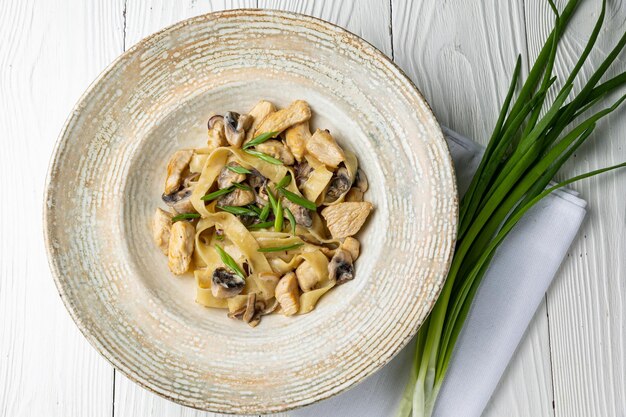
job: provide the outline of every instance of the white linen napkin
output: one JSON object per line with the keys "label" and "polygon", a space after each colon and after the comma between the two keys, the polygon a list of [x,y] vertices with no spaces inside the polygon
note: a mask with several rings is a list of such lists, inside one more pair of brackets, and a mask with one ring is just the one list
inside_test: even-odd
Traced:
{"label": "white linen napkin", "polygon": [[[479,417],[487,404],[566,253],[577,233],[586,213],[586,202],[570,190],[558,190],[531,209],[510,234],[500,247],[484,277],[457,343],[434,413],[435,417],[456,417],[461,409],[464,417]],[[412,342],[382,369],[345,393],[307,407],[287,413],[291,417],[394,417],[403,393],[410,369],[414,344]],[[470,140],[443,128],[455,165],[459,191],[462,195],[467,189],[482,156],[483,148]]]}

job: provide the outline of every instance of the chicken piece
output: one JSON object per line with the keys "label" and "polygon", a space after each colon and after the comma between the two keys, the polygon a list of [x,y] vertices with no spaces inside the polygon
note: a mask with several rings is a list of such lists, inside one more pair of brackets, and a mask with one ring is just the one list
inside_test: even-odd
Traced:
{"label": "chicken piece", "polygon": [[212,275],[212,281],[211,290],[213,297],[221,299],[230,298],[239,294],[243,291],[245,284],[245,280],[241,277],[222,267],[220,267],[215,269]]}
{"label": "chicken piece", "polygon": [[237,188],[231,192],[219,198],[218,202],[218,206],[236,206],[238,207],[247,205],[253,203],[255,200],[255,193],[250,190],[245,190]]}
{"label": "chicken piece", "polygon": [[354,278],[354,269],[352,255],[345,249],[338,249],[328,265],[328,271],[330,280],[335,280],[337,285],[340,285]]}
{"label": "chicken piece", "polygon": [[219,147],[226,146],[228,145],[225,134],[224,126],[224,119],[222,115],[217,115],[210,118],[208,124],[209,129],[208,134],[207,146],[211,152]]}
{"label": "chicken piece", "polygon": [[170,235],[170,231],[172,224],[172,214],[161,209],[162,208],[157,208],[154,214],[152,224],[152,231],[154,240],[157,245],[165,255],[168,255],[168,250]]}
{"label": "chicken piece", "polygon": [[354,187],[350,189],[350,191],[345,195],[344,200],[346,202],[362,202],[364,197],[364,193],[358,188]]}
{"label": "chicken piece", "polygon": [[348,251],[352,257],[352,261],[354,261],[358,258],[360,251],[360,242],[356,239],[352,237],[347,237],[341,245],[341,248]]}
{"label": "chicken piece", "polygon": [[[219,189],[227,188],[231,186],[235,183],[239,183],[243,182],[246,178],[246,174],[240,174],[231,170],[224,166],[220,172],[217,181]],[[228,166],[235,167],[241,167],[237,162],[231,162],[226,165]]]}
{"label": "chicken piece", "polygon": [[292,126],[309,120],[311,116],[311,112],[309,106],[305,101],[297,100],[290,104],[287,108],[279,110],[268,115],[255,130],[254,137],[267,132],[274,132],[279,133]]}
{"label": "chicken piece", "polygon": [[275,296],[282,309],[283,313],[288,317],[297,313],[299,309],[299,303],[300,293],[295,272],[289,272],[281,278],[276,287]]}
{"label": "chicken piece", "polygon": [[306,149],[306,143],[311,137],[308,120],[305,122],[299,123],[289,128],[285,132],[285,141],[297,161],[302,162]]}
{"label": "chicken piece", "polygon": [[254,137],[254,133],[258,127],[268,115],[276,111],[274,104],[270,102],[265,100],[261,100],[251,109],[248,115],[252,117],[252,123],[247,132],[245,143],[253,139]]}
{"label": "chicken piece", "polygon": [[362,227],[373,207],[370,202],[345,202],[324,208],[321,213],[325,220],[333,238],[340,239],[355,235]]}
{"label": "chicken piece", "polygon": [[255,146],[256,150],[264,153],[282,161],[286,165],[291,165],[295,163],[294,157],[288,147],[284,145],[281,141],[277,140],[269,140],[265,142]]}
{"label": "chicken piece", "polygon": [[168,265],[170,270],[176,275],[184,274],[189,268],[192,258],[194,247],[195,228],[191,223],[184,221],[173,222],[170,232],[170,236],[168,248]]}
{"label": "chicken piece", "polygon": [[327,166],[335,169],[341,162],[345,161],[345,154],[328,131],[326,130],[317,129],[317,130],[306,143],[306,151]]}
{"label": "chicken piece", "polygon": [[313,267],[309,261],[305,260],[300,264],[296,270],[296,276],[300,287],[302,291],[307,292],[312,290],[316,288],[317,284],[321,282],[324,278],[323,276],[319,275],[317,270]]}
{"label": "chicken piece", "polygon": [[165,183],[165,189],[164,194],[171,194],[179,189],[183,180],[183,174],[188,167],[194,153],[193,150],[179,150],[173,154],[168,163],[167,170],[167,177]]}

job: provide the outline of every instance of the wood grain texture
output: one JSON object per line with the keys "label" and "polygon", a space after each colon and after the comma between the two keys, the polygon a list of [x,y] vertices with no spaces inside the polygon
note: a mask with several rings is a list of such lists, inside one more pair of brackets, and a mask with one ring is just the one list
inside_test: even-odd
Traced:
{"label": "wood grain texture", "polygon": [[[623,417],[626,412],[626,264],[624,256],[626,249],[626,173],[622,171],[584,181],[573,186],[589,203],[589,216],[571,250],[568,258],[548,294],[548,307],[554,383],[556,417],[598,416]],[[626,128],[626,108],[622,108],[600,122],[597,131],[562,170],[558,177],[566,178],[601,167],[626,161],[626,150],[624,135]],[[562,82],[583,49],[600,10],[601,1],[586,1],[581,3],[560,46],[560,52],[555,63],[555,72]],[[581,86],[611,49],[626,29],[625,2],[618,0],[608,2],[604,28],[586,66],[578,78],[574,91],[579,91]],[[548,5],[539,0],[530,0],[525,2],[525,8],[530,56],[535,56],[553,24],[553,16]],[[626,69],[626,54],[622,54],[607,75],[614,75]],[[612,103],[619,96],[615,95],[597,109]],[[556,3],[561,9],[566,2],[560,1]]]}
{"label": "wood grain texture", "polygon": [[317,17],[345,28],[366,40],[390,57],[392,51],[390,31],[390,5],[388,1],[374,0],[335,1],[329,0],[259,0],[259,7],[264,8],[284,10],[295,12]]}
{"label": "wood grain texture", "polygon": [[0,36],[3,41],[0,51],[0,129],[3,133],[2,148],[0,152],[0,186],[21,198],[18,204],[1,204],[0,212],[0,416],[110,416],[112,412],[112,369],[85,340],[69,316],[58,295],[48,268],[42,237],[42,219],[43,188],[49,157],[56,139],[64,122],[78,98],[100,71],[122,51],[122,1],[113,1],[100,5],[89,2],[63,0],[42,2],[3,2],[0,8]]}
{"label": "wood grain texture", "polygon": [[[394,0],[392,5],[393,37],[395,60],[413,80],[424,95],[441,123],[483,144],[487,142],[506,93],[517,55],[521,53],[523,59],[527,64],[523,2],[501,2],[493,0],[481,2],[459,0],[447,2],[413,1]],[[544,304],[539,310],[517,352],[484,414],[486,416],[553,416],[548,321]],[[524,65],[523,74],[528,72]]]}

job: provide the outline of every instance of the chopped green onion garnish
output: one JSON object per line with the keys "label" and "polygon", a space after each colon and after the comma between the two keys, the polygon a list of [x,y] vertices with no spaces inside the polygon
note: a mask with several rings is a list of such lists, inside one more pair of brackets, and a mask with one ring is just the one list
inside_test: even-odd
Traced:
{"label": "chopped green onion garnish", "polygon": [[256,230],[260,229],[269,228],[273,226],[274,224],[273,220],[268,222],[263,222],[250,225],[247,228],[250,230]]}
{"label": "chopped green onion garnish", "polygon": [[172,222],[176,222],[182,220],[194,219],[202,217],[201,216],[201,215],[197,213],[182,213],[184,214],[179,214],[171,218]]}
{"label": "chopped green onion garnish", "polygon": [[295,244],[277,247],[272,247],[262,248],[258,249],[258,252],[273,252],[286,251],[290,250],[295,249],[304,245],[304,243],[297,243]]}
{"label": "chopped green onion garnish", "polygon": [[275,217],[274,224],[274,230],[277,232],[281,232],[283,227],[283,210],[282,203],[280,199],[278,199],[276,205]]}
{"label": "chopped green onion garnish", "polygon": [[218,208],[229,213],[236,215],[242,215],[247,216],[258,217],[257,213],[254,211],[250,209],[245,207],[229,206],[220,206],[216,207]]}
{"label": "chopped green onion garnish", "polygon": [[276,213],[276,209],[277,203],[276,198],[268,187],[266,187],[266,192],[268,196],[269,204],[275,215]]}
{"label": "chopped green onion garnish", "polygon": [[231,187],[227,187],[229,188],[220,189],[214,192],[208,194],[202,197],[201,198],[202,201],[210,201],[215,199],[221,196],[229,193],[235,190]]}
{"label": "chopped green onion garnish", "polygon": [[251,204],[246,207],[253,211],[258,215],[260,216],[262,210],[258,207],[255,205]]}
{"label": "chopped green onion garnish", "polygon": [[262,160],[271,164],[278,165],[283,165],[283,162],[278,159],[275,158],[262,152],[250,149],[246,149],[244,152],[257,157]]}
{"label": "chopped green onion garnish", "polygon": [[222,235],[216,235],[216,240],[221,241],[223,241],[224,240],[224,236]]}
{"label": "chopped green onion garnish", "polygon": [[260,215],[259,216],[261,220],[265,221],[269,217],[270,209],[271,209],[270,204],[266,204],[261,211]]}
{"label": "chopped green onion garnish", "polygon": [[290,184],[291,180],[291,175],[289,174],[287,174],[277,183],[276,188],[279,189],[283,188]]}
{"label": "chopped green onion garnish", "polygon": [[234,272],[243,279],[246,278],[242,270],[239,266],[230,255],[226,252],[224,250],[221,246],[216,244],[215,247],[216,251],[220,257],[223,263],[227,266]]}
{"label": "chopped green onion garnish", "polygon": [[236,166],[226,165],[226,168],[231,171],[240,174],[250,174],[253,173],[249,170],[245,168],[240,166]]}
{"label": "chopped green onion garnish", "polygon": [[233,187],[243,190],[249,191],[253,190],[248,186],[243,184],[237,183],[233,183],[232,186]]}
{"label": "chopped green onion garnish", "polygon": [[291,227],[291,232],[294,236],[296,232],[296,223],[295,218],[293,214],[290,210],[289,208],[285,207],[284,210],[289,220]]}
{"label": "chopped green onion garnish", "polygon": [[260,144],[274,137],[279,133],[277,132],[267,132],[257,136],[243,146],[244,150],[249,148]]}
{"label": "chopped green onion garnish", "polygon": [[292,192],[282,188],[278,191],[286,198],[290,201],[296,204],[311,210],[316,211],[317,207],[314,202],[312,202]]}

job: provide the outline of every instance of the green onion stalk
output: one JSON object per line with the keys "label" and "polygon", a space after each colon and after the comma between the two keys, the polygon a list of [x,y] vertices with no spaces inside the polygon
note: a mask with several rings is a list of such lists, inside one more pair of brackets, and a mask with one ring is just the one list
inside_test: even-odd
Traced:
{"label": "green onion stalk", "polygon": [[[460,333],[479,285],[499,245],[527,211],[554,190],[585,178],[626,166],[624,163],[590,172],[553,185],[550,184],[557,172],[579,147],[589,139],[600,120],[617,109],[626,97],[623,95],[605,107],[591,111],[609,95],[626,83],[626,71],[601,82],[602,78],[626,44],[626,32],[621,35],[613,49],[591,75],[580,91],[573,93],[573,83],[595,44],[603,24],[606,10],[606,0],[602,1],[600,13],[586,45],[566,80],[559,80],[552,74],[559,41],[580,0],[569,0],[564,9],[559,13],[552,0],[548,0],[554,15],[554,27],[519,90],[521,61],[518,57],[509,88],[483,157],[469,188],[460,205],[457,242],[449,273],[441,293],[431,313],[418,332],[415,354],[409,381],[397,416],[427,417],[432,415],[435,402],[448,368],[454,346]],[[546,98],[553,90],[555,98],[551,101]]]}

